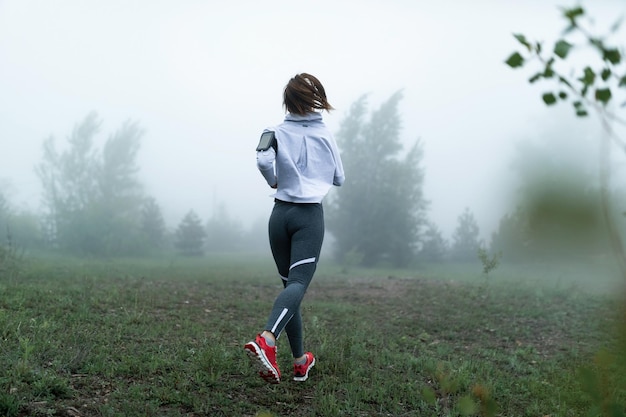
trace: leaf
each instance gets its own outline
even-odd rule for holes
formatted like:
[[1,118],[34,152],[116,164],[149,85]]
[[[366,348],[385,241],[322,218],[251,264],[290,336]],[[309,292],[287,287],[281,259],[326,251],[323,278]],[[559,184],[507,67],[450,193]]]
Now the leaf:
[[513,34],[514,37],[523,45],[530,51],[531,49],[531,44],[527,41],[525,36],[522,34]]
[[577,7],[575,8],[567,9],[563,9],[564,13],[564,17],[568,18],[570,20],[574,20],[579,17],[583,15],[584,15],[584,9],[581,7]]
[[547,106],[552,105],[557,102],[556,96],[552,93],[545,93],[542,95],[542,99]]
[[522,55],[517,52],[515,52],[504,62],[512,68],[514,68],[521,67],[524,63],[524,59]]
[[561,90],[558,94],[559,98],[563,100],[565,100],[568,96],[566,92],[562,91]]
[[588,115],[588,113],[583,104],[581,101],[576,101],[572,103],[575,109],[576,115],[579,117],[584,117]]
[[538,80],[543,77],[543,73],[540,72],[535,74],[530,78],[528,79],[529,83],[533,83],[537,81]]
[[550,58],[546,64],[545,69],[543,75],[546,78],[552,78],[554,75],[554,70],[553,72],[552,66],[554,62],[554,58]]
[[612,72],[610,68],[605,68],[601,73],[601,78],[604,82],[605,81],[611,76]]
[[583,78],[582,76],[579,80],[586,86],[592,85],[595,81],[596,74],[595,73],[590,67],[586,67],[584,70]]
[[596,89],[595,94],[595,99],[601,102],[605,105],[606,105],[611,98],[612,94],[610,88],[605,88],[601,89]]
[[618,86],[621,87],[626,87],[626,75],[625,75],[623,76],[622,76],[619,82]]
[[564,40],[560,40],[555,44],[554,51],[555,55],[559,56],[560,58],[565,59],[573,45]]
[[521,34],[513,34],[513,35],[518,41],[524,45],[527,45],[528,43],[526,39],[525,35]]
[[621,61],[621,54],[618,49],[614,48],[612,49],[603,49],[603,59],[608,61],[612,64],[616,65],[620,63]]

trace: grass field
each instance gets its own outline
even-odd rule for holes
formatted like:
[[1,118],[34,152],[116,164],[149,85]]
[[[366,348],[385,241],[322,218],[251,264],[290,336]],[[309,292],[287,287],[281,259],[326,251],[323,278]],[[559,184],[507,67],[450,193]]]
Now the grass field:
[[0,277],[0,415],[11,416],[455,416],[459,415],[512,416],[553,416],[615,415],[626,401],[624,351],[615,350],[614,318],[619,310],[614,282],[604,278],[597,266],[524,266],[500,268],[486,278],[478,265],[425,267],[412,271],[342,269],[327,263],[320,268],[303,303],[307,348],[315,352],[318,362],[306,383],[290,381],[291,363],[286,340],[279,340],[279,361],[285,380],[279,385],[267,385],[256,375],[241,347],[261,329],[273,300],[282,287],[269,260],[229,257],[196,259],[126,260],[113,262],[28,258],[22,274]]

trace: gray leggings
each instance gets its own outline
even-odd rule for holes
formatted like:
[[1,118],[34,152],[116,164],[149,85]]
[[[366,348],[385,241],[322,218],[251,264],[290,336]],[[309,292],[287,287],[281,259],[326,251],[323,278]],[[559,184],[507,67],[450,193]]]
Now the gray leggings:
[[278,338],[284,329],[286,331],[294,358],[304,356],[302,321],[300,310],[300,304],[313,277],[319,258],[324,235],[324,217],[322,205],[316,203],[312,204],[292,203],[276,200],[269,222],[269,237],[272,253],[279,273],[283,282],[284,288],[276,299],[264,330],[270,331]]

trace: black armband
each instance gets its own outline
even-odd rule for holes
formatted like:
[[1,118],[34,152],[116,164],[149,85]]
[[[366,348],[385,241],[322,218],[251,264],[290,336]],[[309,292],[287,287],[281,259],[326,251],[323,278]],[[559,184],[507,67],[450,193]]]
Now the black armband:
[[273,131],[265,131],[261,136],[259,143],[256,148],[256,151],[265,151],[269,149],[271,147],[275,147],[276,145],[276,139]]

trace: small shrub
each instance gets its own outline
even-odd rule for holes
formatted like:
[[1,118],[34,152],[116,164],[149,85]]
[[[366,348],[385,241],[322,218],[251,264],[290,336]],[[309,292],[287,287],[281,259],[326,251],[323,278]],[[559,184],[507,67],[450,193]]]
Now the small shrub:
[[497,253],[490,256],[488,252],[483,248],[478,248],[477,253],[478,253],[478,257],[482,264],[483,268],[483,272],[486,277],[488,277],[490,272],[496,269],[499,265],[500,260],[501,256],[501,253]]

